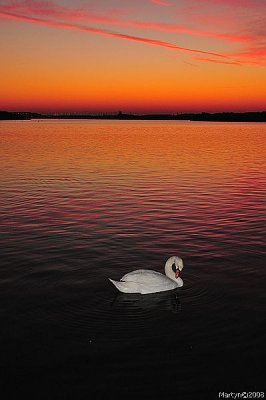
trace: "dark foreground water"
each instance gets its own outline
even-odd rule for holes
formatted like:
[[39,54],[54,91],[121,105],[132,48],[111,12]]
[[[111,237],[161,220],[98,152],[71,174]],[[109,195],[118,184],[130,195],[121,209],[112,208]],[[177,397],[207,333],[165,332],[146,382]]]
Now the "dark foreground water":
[[[34,399],[156,399],[219,399],[219,392],[260,392],[265,390],[265,259],[265,165],[266,124],[149,122],[51,121],[0,122],[1,201],[0,337],[1,399],[20,399],[24,394]],[[138,268],[146,268],[162,271],[166,260],[171,255],[182,256],[185,266],[182,275],[184,287],[176,291],[142,296],[119,294],[106,278],[118,279],[124,274]]]

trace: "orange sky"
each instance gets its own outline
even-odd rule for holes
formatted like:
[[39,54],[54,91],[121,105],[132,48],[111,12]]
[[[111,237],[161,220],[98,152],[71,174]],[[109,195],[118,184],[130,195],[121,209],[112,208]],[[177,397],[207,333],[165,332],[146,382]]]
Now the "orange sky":
[[106,112],[110,111],[139,112],[230,111],[253,111],[266,109],[266,30],[263,20],[266,13],[266,0],[177,0],[167,1],[135,0],[125,2],[121,0],[85,1],[64,1],[0,0],[1,40],[2,45],[0,71],[1,76],[0,109],[48,112]]

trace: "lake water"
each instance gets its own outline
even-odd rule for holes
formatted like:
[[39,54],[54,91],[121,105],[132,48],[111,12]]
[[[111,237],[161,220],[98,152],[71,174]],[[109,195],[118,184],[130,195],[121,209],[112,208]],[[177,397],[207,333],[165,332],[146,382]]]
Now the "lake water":
[[[266,123],[209,123],[156,121],[34,120],[0,122],[1,258],[0,280],[1,350],[2,388],[7,394],[3,399],[20,399],[24,393],[35,399],[102,399],[121,398],[145,400],[150,399],[219,399],[219,392],[265,391],[265,276],[265,197]],[[172,255],[178,255],[184,259],[183,288],[168,292],[143,296],[119,294],[106,278],[120,279],[123,274],[139,268],[147,268],[162,272],[166,259]]]

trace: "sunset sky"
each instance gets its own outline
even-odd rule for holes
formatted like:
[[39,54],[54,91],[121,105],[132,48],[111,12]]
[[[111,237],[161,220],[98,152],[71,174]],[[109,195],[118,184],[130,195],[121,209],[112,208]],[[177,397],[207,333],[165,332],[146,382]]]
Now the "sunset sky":
[[79,0],[75,1],[65,0],[38,1],[0,0],[1,81],[0,92],[0,110],[15,111],[60,112],[129,112],[144,113],[149,112],[258,111],[266,109],[266,0]]

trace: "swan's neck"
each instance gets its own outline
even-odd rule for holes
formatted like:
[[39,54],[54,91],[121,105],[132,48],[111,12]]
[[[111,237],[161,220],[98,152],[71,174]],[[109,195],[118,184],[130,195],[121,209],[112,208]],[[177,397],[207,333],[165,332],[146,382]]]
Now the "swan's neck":
[[179,287],[183,286],[183,281],[180,277],[176,278],[175,273],[172,268],[172,266],[175,262],[177,258],[177,257],[174,256],[170,258],[166,261],[165,268],[165,272],[166,276],[167,276],[178,284]]
[[175,278],[175,274],[172,268],[173,263],[174,265],[174,260],[171,256],[171,258],[168,258],[170,259],[166,261],[164,269],[165,271],[165,275],[169,278],[173,279],[173,281],[177,280]]
[[174,257],[169,258],[166,262],[165,267],[165,271],[166,277],[167,275],[170,279],[175,280],[176,280],[175,276],[175,272],[173,271],[172,266],[174,263]]

